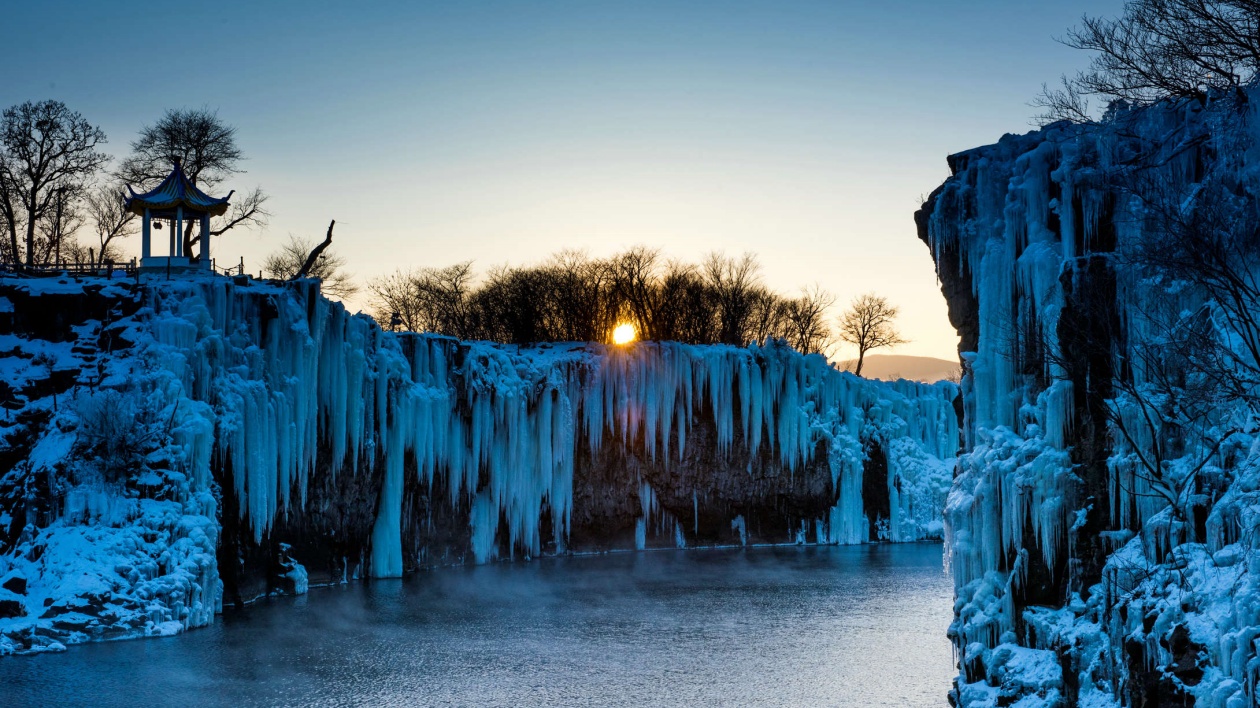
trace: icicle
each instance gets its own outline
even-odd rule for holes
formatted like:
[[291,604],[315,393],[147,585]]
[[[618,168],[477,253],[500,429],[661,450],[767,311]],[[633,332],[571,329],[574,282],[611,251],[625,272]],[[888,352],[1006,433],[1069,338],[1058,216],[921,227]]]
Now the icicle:
[[[483,343],[462,343],[440,336],[384,332],[367,318],[349,315],[341,305],[321,300],[313,287],[241,289],[221,281],[208,281],[199,291],[166,299],[166,314],[152,323],[174,379],[203,399],[170,407],[184,424],[175,433],[190,452],[190,475],[205,485],[212,459],[232,470],[241,516],[261,541],[278,515],[302,509],[314,475],[379,473],[382,480],[367,572],[376,577],[397,576],[405,570],[402,515],[410,484],[445,485],[451,507],[469,512],[471,557],[483,563],[499,553],[537,555],[547,542],[562,550],[568,541],[579,441],[595,453],[608,446],[637,447],[658,464],[686,457],[689,431],[701,420],[714,428],[719,455],[744,454],[755,460],[764,447],[791,474],[803,469],[821,447],[828,454],[835,506],[826,518],[812,520],[818,542],[862,543],[868,536],[861,500],[863,437],[873,425],[891,440],[906,437],[932,455],[952,456],[958,444],[950,388],[881,386],[838,372],[820,356],[805,357],[776,342],[747,348],[644,343],[625,348],[579,347],[525,351]],[[684,539],[682,522],[662,512],[647,482],[640,487],[641,517],[636,524],[636,547],[645,547],[649,528]],[[699,535],[699,489],[692,489],[693,534]],[[543,517],[550,518],[552,537],[542,539]],[[87,510],[92,502],[76,497],[68,503]],[[740,543],[747,542],[747,529],[739,517]],[[868,408],[881,411],[877,418],[866,419]]]

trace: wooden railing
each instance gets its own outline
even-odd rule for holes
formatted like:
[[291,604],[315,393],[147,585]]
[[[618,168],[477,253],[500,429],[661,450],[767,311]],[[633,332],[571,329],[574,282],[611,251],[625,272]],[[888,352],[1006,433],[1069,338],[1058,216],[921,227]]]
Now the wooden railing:
[[[69,262],[27,266],[0,261],[0,275],[19,274],[31,277],[56,277],[61,275],[110,277],[120,272],[129,278],[137,277],[139,264],[135,257],[129,261],[120,263],[109,261],[102,263],[87,263]],[[231,276],[250,275],[245,271],[243,257],[237,263],[230,266],[221,266],[212,258],[209,271],[220,275]],[[262,279],[262,272],[250,276]]]
[[68,263],[68,262],[16,267],[11,263],[0,263],[0,273],[7,274],[22,274],[33,277],[54,277],[64,274],[76,276],[94,275],[95,276],[110,277],[114,274],[120,272],[126,277],[134,277],[138,271],[138,263],[134,257],[130,261],[119,263],[108,261],[101,263]]

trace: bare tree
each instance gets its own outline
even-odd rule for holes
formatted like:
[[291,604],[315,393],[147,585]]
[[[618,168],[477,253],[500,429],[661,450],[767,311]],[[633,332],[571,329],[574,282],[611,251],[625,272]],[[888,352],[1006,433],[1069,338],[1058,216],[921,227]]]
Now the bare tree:
[[399,324],[406,330],[441,333],[463,338],[484,338],[502,341],[501,336],[483,334],[479,330],[480,323],[474,321],[471,299],[474,275],[471,260],[444,268],[425,268],[414,270],[401,270],[389,275],[371,280],[367,286],[371,295],[370,308],[376,320],[384,327],[390,326],[397,314]]
[[1086,17],[1061,40],[1068,46],[1095,52],[1088,69],[1072,77],[1064,77],[1061,88],[1044,90],[1036,104],[1046,110],[1042,120],[1089,119],[1088,95],[1130,105],[1147,105],[1168,98],[1207,101],[1211,96],[1233,94],[1241,97],[1243,88],[1255,81],[1260,72],[1260,3],[1255,0],[1129,0],[1119,18]]
[[85,215],[82,205],[82,196],[87,191],[81,184],[56,188],[53,198],[53,204],[37,223],[33,261],[36,265],[43,266],[68,262],[74,262],[74,236],[85,220]]
[[367,288],[371,295],[370,308],[374,317],[382,327],[391,328],[396,315],[401,328],[410,331],[422,331],[424,327],[424,308],[416,284],[417,275],[414,271],[400,270],[394,273],[369,280]]
[[469,302],[474,274],[471,260],[439,269],[429,268],[420,270],[413,284],[418,296],[422,315],[419,329],[470,339],[473,334],[469,319]]
[[706,342],[713,341],[716,329],[716,308],[708,286],[694,265],[671,259],[666,264],[659,278],[658,288],[661,292],[656,309],[652,316],[655,328],[654,337],[659,340],[669,340],[687,342]]
[[98,240],[99,250],[96,255],[97,263],[103,263],[114,258],[113,243],[115,239],[123,238],[134,233],[137,220],[136,215],[126,209],[120,186],[115,184],[104,184],[96,187],[88,191],[84,199],[84,209]]
[[[238,165],[245,157],[236,142],[236,129],[221,120],[216,111],[205,107],[197,109],[170,109],[155,123],[142,128],[137,139],[131,143],[132,154],[122,162],[117,171],[118,177],[132,186],[151,188],[170,173],[172,161],[178,160],[190,181],[204,191],[214,190],[230,177],[243,172]],[[270,214],[264,209],[268,197],[259,186],[234,199],[230,211],[212,222],[210,234],[217,236],[239,226],[250,228],[264,226]],[[189,220],[183,234],[186,252],[194,252],[193,247],[201,238],[199,231],[194,234],[193,221]]]
[[800,297],[786,301],[784,309],[785,335],[790,345],[802,353],[820,353],[829,346],[832,340],[832,334],[827,324],[826,314],[835,301],[835,297],[816,284],[809,288],[803,289]]
[[335,225],[335,220],[330,220],[325,239],[310,249],[308,254],[301,264],[297,271],[291,277],[291,279],[299,279],[308,277],[316,263],[319,259],[332,244],[333,232]]
[[[60,246],[61,252],[61,262],[91,265],[101,265],[105,261],[96,256],[94,247],[86,245],[76,237],[71,237],[63,241]],[[109,258],[113,259],[113,254],[110,254]]]
[[[229,211],[221,217],[212,220],[210,232],[212,236],[218,236],[236,227],[259,228],[267,224],[271,213],[266,210],[265,205],[269,197],[260,187],[256,187],[242,196],[237,196],[232,200]],[[191,220],[186,227],[187,247],[191,253],[191,246],[197,243],[201,235],[189,236],[192,226]]]
[[[327,248],[315,254],[314,249],[319,247],[310,239],[290,235],[288,242],[266,257],[262,266],[273,278],[287,280],[299,277],[312,277],[321,280],[321,291],[339,299],[349,298],[358,292],[359,288],[352,275],[344,271],[346,263],[342,256]],[[302,272],[306,266],[306,273]]]
[[659,309],[659,290],[656,286],[661,264],[660,250],[636,246],[613,258],[611,264],[614,286],[630,317],[635,322],[637,331],[646,339],[660,339],[655,316]]
[[[26,102],[6,109],[0,119],[0,214],[9,236],[7,254],[15,265],[24,257],[26,268],[37,263],[36,234],[40,222],[54,217],[59,193],[64,198],[65,190],[76,191],[107,162],[108,157],[96,148],[106,142],[105,133],[58,101]],[[25,249],[19,245],[19,231],[24,231]]]
[[763,343],[773,338],[785,338],[788,330],[787,318],[789,302],[778,294],[763,287],[758,286],[747,292],[747,300],[749,305],[748,316],[743,327],[744,332],[742,338],[742,343]]
[[200,109],[168,109],[156,123],[142,128],[138,138],[131,143],[132,154],[123,161],[118,169],[119,175],[129,183],[135,185],[149,185],[159,182],[169,174],[172,162],[178,160],[188,178],[203,190],[214,189],[231,176],[239,173],[238,164],[245,157],[235,142],[236,129],[222,122],[216,112],[204,107]]
[[76,431],[75,451],[85,463],[84,468],[94,468],[107,481],[116,482],[131,473],[142,464],[141,459],[142,451],[152,438],[147,434],[142,412],[137,410],[136,399],[111,388],[89,393],[76,390],[73,404],[80,422]]
[[1059,121],[1068,121],[1074,123],[1093,123],[1090,101],[1082,88],[1072,79],[1065,75],[1061,77],[1058,85],[1054,87],[1043,83],[1041,93],[1033,99],[1031,105],[1042,110],[1033,122],[1041,127]]
[[760,267],[754,254],[746,253],[739,258],[728,257],[720,252],[713,252],[706,257],[703,267],[704,276],[709,286],[713,289],[718,307],[718,341],[729,344],[742,345],[749,341],[747,326],[753,310],[755,297],[760,281],[759,271]]
[[612,303],[611,293],[613,277],[608,263],[591,258],[583,251],[566,250],[553,255],[545,266],[551,280],[549,316],[555,321],[552,327],[558,339],[566,341],[604,341],[616,325],[618,313]]
[[[1141,382],[1128,375],[1115,380],[1116,394],[1106,411],[1113,437],[1124,443],[1117,451],[1115,475],[1124,484],[1124,455],[1130,459],[1128,503],[1136,504],[1140,497],[1156,498],[1167,504],[1183,535],[1179,542],[1197,541],[1192,506],[1195,496],[1203,494],[1201,473],[1218,460],[1218,451],[1241,430],[1230,421],[1236,400],[1231,389],[1220,388],[1212,379],[1196,375],[1195,353],[1201,343],[1192,330],[1203,329],[1207,319],[1191,314],[1172,326],[1171,340],[1133,343],[1122,356],[1122,361],[1143,371]],[[1141,515],[1130,513],[1129,520],[1141,524]]]
[[[1142,162],[1115,177],[1112,186],[1136,202],[1135,217],[1141,219],[1144,238],[1120,245],[1117,260],[1137,272],[1174,282],[1183,281],[1195,285],[1204,305],[1193,309],[1177,299],[1186,296],[1154,289],[1147,295],[1172,314],[1166,322],[1151,320],[1159,336],[1186,353],[1179,358],[1188,374],[1204,378],[1260,415],[1260,181],[1251,175],[1228,176],[1233,155],[1250,151],[1254,142],[1241,122],[1221,131],[1241,136],[1237,142],[1220,144],[1213,149],[1199,148],[1195,158],[1206,174],[1226,173],[1226,177],[1186,183],[1154,168],[1167,159],[1151,152]],[[1231,111],[1220,122],[1245,120]]]
[[841,340],[857,346],[858,352],[854,373],[860,376],[866,354],[873,349],[895,346],[907,342],[900,335],[893,324],[899,309],[888,303],[887,298],[871,293],[867,293],[855,298],[850,307],[840,318],[838,335]]

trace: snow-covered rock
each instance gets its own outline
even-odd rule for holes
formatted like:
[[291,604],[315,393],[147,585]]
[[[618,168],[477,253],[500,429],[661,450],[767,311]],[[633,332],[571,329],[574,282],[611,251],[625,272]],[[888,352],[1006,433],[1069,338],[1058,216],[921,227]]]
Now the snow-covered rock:
[[[1229,390],[1229,382],[1179,379],[1188,369],[1158,358],[1158,350],[1174,343],[1163,324],[1216,308],[1207,291],[1190,282],[1161,277],[1132,255],[1161,234],[1155,205],[1172,203],[1175,214],[1193,215],[1201,194],[1220,185],[1244,207],[1260,193],[1259,91],[1225,97],[1214,103],[1172,102],[1137,111],[1118,110],[1101,125],[1056,124],[949,157],[953,174],[916,214],[920,235],[931,251],[961,344],[964,367],[964,449],[946,507],[946,545],[956,587],[956,619],[949,632],[958,646],[961,671],[953,698],[962,705],[1256,705],[1259,672],[1260,595],[1254,570],[1260,570],[1254,541],[1260,516],[1260,468],[1253,415],[1243,399],[1256,392]],[[1177,413],[1185,399],[1157,396],[1161,386],[1212,397],[1191,423],[1206,434],[1196,437],[1184,426],[1153,424],[1136,399]],[[1249,361],[1226,316],[1219,317],[1213,346],[1237,351],[1239,362]],[[1052,680],[1051,655],[1063,670]]]

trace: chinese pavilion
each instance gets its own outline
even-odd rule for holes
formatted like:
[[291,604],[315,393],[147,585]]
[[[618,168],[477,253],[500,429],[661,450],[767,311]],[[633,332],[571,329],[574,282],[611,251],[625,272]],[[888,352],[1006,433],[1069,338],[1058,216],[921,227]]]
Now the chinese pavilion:
[[[187,178],[177,158],[171,172],[156,188],[139,195],[128,185],[129,195],[125,200],[125,209],[142,217],[142,247],[141,268],[189,267],[195,260],[197,267],[211,268],[210,249],[210,217],[223,215],[229,207],[231,193],[222,198],[211,197],[201,191]],[[151,236],[152,228],[162,229],[164,221],[169,231],[169,251],[166,257],[152,255]],[[184,226],[186,220],[198,222],[199,254],[195,259],[185,252]]]

